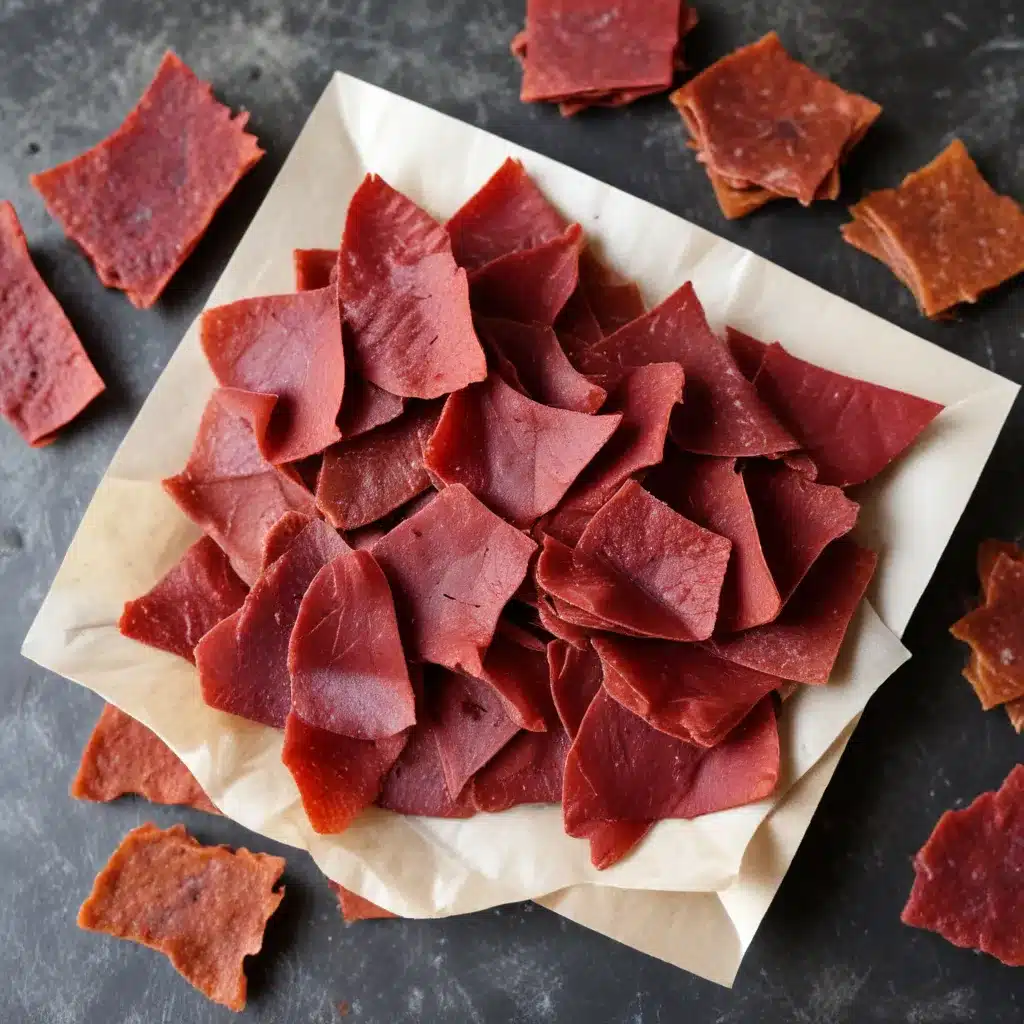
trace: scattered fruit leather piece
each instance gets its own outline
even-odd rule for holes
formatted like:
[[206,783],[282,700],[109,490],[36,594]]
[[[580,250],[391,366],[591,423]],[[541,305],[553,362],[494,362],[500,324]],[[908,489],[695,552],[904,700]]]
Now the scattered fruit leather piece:
[[486,378],[486,358],[473,329],[466,272],[456,265],[448,235],[438,222],[376,175],[368,175],[350,200],[339,257],[338,292],[345,320],[351,329],[351,353],[355,370],[370,382],[397,396],[431,399]]
[[552,325],[577,286],[579,258],[583,243],[582,228],[577,224],[571,224],[560,235],[533,248],[517,250],[498,257],[469,274],[470,303],[474,314],[529,323]]
[[209,631],[197,644],[195,655],[203,698],[208,706],[269,726],[283,728],[291,706],[291,682],[288,657],[290,636],[305,592],[322,567],[350,549],[344,540],[324,522],[313,517],[282,554],[261,573],[241,608]]
[[622,420],[614,434],[577,478],[555,510],[541,524],[543,531],[570,545],[574,545],[593,516],[632,474],[662,461],[672,410],[683,398],[684,373],[677,363],[664,363],[638,367],[629,371],[610,396],[604,408],[604,413],[621,413]]
[[287,717],[281,759],[292,775],[300,794],[303,807],[313,829],[319,834],[338,834],[344,832],[364,809],[374,803],[381,791],[383,781],[403,751],[409,736],[408,731],[376,741],[354,739],[307,724],[292,711]]
[[586,298],[587,304],[603,335],[611,335],[622,327],[643,315],[646,311],[642,295],[636,283],[624,277],[602,262],[590,249],[585,247],[580,254],[579,263],[580,286]]
[[117,625],[122,635],[194,662],[194,648],[204,634],[225,618],[240,608],[249,589],[233,570],[226,555],[210,537],[203,537],[188,548],[180,560],[143,596],[127,602]]
[[810,684],[823,684],[827,682],[850,623],[877,565],[877,555],[842,537],[828,546],[811,568],[775,621],[743,632],[716,638],[706,644],[709,651],[724,659],[783,679]]
[[865,482],[879,473],[886,465],[905,450],[944,408],[938,403],[824,369],[789,354],[780,344],[770,345],[755,380],[756,391],[800,441],[800,448],[808,454],[818,470],[817,482],[844,487]]
[[743,475],[737,471],[735,460],[670,452],[660,466],[655,467],[645,480],[645,486],[655,495],[688,519],[730,540],[732,548],[720,599],[716,629],[720,632],[744,630],[776,619],[782,606],[782,600],[762,548],[762,539],[756,523]]
[[744,470],[743,479],[754,513],[765,558],[783,602],[787,601],[815,561],[828,544],[851,531],[857,520],[860,506],[846,496],[839,487],[813,482],[800,473],[784,465],[750,463]]
[[53,441],[58,430],[75,418],[105,388],[66,315],[33,264],[23,232],[12,203],[0,201],[0,412],[31,447],[41,447]]
[[70,791],[73,798],[107,803],[127,794],[139,795],[153,803],[188,806],[214,814],[220,814],[185,765],[159,737],[145,726],[113,705],[106,704],[83,751],[81,762]]
[[336,425],[345,385],[345,363],[336,291],[331,286],[320,290],[244,299],[206,310],[200,317],[200,343],[220,386],[278,396],[265,431],[256,435],[264,458],[273,463],[292,462],[317,454],[342,437]]
[[780,762],[779,738],[772,698],[764,699],[726,740],[712,748],[699,747],[658,731],[616,702],[602,688],[589,706],[566,760],[563,801],[565,830],[571,836],[597,821],[645,822],[673,818],[689,819],[758,801],[771,794],[777,782]]
[[698,746],[713,747],[724,740],[764,697],[780,686],[780,678],[719,659],[697,645],[607,636],[594,638],[592,642],[602,662],[604,688],[612,698],[656,729]]
[[317,248],[293,250],[293,259],[296,291],[301,292],[326,288],[335,283],[338,255],[337,250]]
[[200,527],[226,552],[238,577],[251,585],[259,574],[263,539],[268,529],[289,509],[312,514],[315,507],[313,498],[294,472],[268,463],[259,450],[253,424],[266,423],[277,400],[273,396],[257,395],[230,389],[216,389],[206,406],[188,463],[181,473],[162,482],[165,490],[187,516]]
[[121,289],[136,307],[152,307],[168,282],[195,247],[215,213],[240,179],[263,155],[255,137],[245,131],[248,113],[235,114],[214,99],[210,85],[200,80],[174,53],[167,52],[145,93],[115,133],[82,154],[51,169],[31,176],[30,180],[65,233],[86,252],[104,286]]
[[468,270],[473,271],[508,253],[535,248],[558,237],[567,227],[566,221],[532,180],[518,160],[507,158],[491,178],[451,217],[446,226],[457,263]]
[[982,951],[1010,966],[1024,966],[1024,887],[1020,884],[1024,866],[1024,765],[1016,765],[998,791],[983,793],[964,809],[945,812],[914,861],[915,883],[900,919],[907,925],[934,931],[956,946]]
[[482,659],[492,639],[501,610],[522,583],[536,547],[533,541],[491,512],[462,485],[453,483],[375,544],[370,550],[390,583],[407,657],[429,661],[478,676],[482,671]]
[[415,702],[400,638],[390,590],[381,569],[367,551],[353,551],[336,557],[316,574],[301,600],[288,645],[288,670],[291,678],[291,709],[308,724],[355,739],[380,741],[415,725]]
[[163,831],[148,823],[129,832],[95,880],[91,894],[79,909],[77,923],[83,929],[133,941],[167,955],[175,969],[207,998],[238,1012],[245,1007],[247,988],[243,959],[261,951],[265,926],[284,897],[284,887],[275,889],[286,865],[283,858],[220,846],[205,847],[189,836],[182,824]]
[[622,419],[621,414],[595,416],[541,405],[515,391],[493,373],[486,381],[449,396],[436,429],[426,447],[425,466],[446,484],[463,484],[494,512],[521,526],[528,526],[557,504],[580,473],[612,435]]
[[726,342],[735,362],[745,377],[750,381],[754,380],[766,354],[768,347],[766,343],[730,326],[726,326]]
[[871,192],[849,209],[855,219],[841,228],[844,240],[886,264],[913,293],[923,315],[941,318],[960,302],[974,303],[981,295],[1024,271],[1024,211],[1013,198],[997,194],[981,175],[961,140],[955,139],[930,164],[906,176],[897,188]]
[[491,686],[504,702],[506,712],[518,728],[541,733],[548,728],[546,714],[550,699],[549,675],[544,643],[514,626],[502,617],[483,662],[483,669],[480,678]]
[[339,529],[350,530],[372,523],[391,513],[431,487],[431,481],[424,467],[424,447],[440,416],[440,408],[433,403],[422,403],[408,408],[399,418],[350,440],[345,440],[327,449],[318,481],[316,495],[317,506],[332,525]]
[[328,885],[337,897],[340,911],[345,921],[349,924],[364,920],[385,919],[394,919],[400,916],[375,904],[356,893],[344,887],[328,878]]
[[672,437],[681,448],[697,453],[725,456],[755,456],[797,449],[796,439],[781,425],[737,367],[725,345],[712,333],[691,283],[687,282],[652,310],[577,356],[577,367],[582,373],[618,380],[626,369],[657,362],[678,362],[685,374],[685,399],[673,418]]
[[595,413],[604,404],[607,394],[604,389],[593,383],[574,368],[552,328],[540,324],[516,322],[512,320],[477,317],[475,321],[478,334],[493,362],[494,370],[508,385],[531,399],[551,407],[586,413]]

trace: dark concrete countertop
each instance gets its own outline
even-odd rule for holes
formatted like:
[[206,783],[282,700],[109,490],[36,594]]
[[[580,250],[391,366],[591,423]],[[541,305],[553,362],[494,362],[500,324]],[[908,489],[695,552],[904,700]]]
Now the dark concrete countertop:
[[[518,103],[519,71],[506,49],[524,14],[522,0],[238,0],[153,0],[135,5],[110,0],[0,0],[0,196],[15,202],[43,275],[65,306],[110,389],[54,447],[34,452],[0,425],[0,1020],[54,1024],[229,1020],[229,1012],[208,1004],[150,950],[78,931],[73,918],[95,875],[124,833],[142,821],[184,821],[199,838],[288,854],[287,899],[269,927],[265,952],[249,964],[251,1021],[334,1022],[344,1002],[350,1020],[378,1024],[402,1021],[873,1024],[1018,1024],[1024,1017],[1023,975],[898,923],[912,879],[910,860],[942,811],[997,785],[1024,751],[1001,712],[984,714],[960,674],[965,650],[945,632],[976,595],[973,555],[981,537],[1024,535],[1024,412],[1016,410],[904,639],[914,656],[871,703],[731,993],[524,904],[442,922],[380,922],[347,928],[312,862],[223,820],[132,800],[101,807],[72,802],[66,790],[102,701],[21,659],[17,651],[91,494],[124,432],[236,244],[333,69],[341,69],[524,144],[678,213],[949,349],[1017,380],[1024,380],[1024,284],[1004,288],[954,322],[933,324],[919,318],[910,295],[885,268],[840,242],[841,204],[778,204],[733,225],[721,219],[704,176],[685,147],[679,117],[663,98],[564,122],[553,108]],[[696,0],[703,20],[686,49],[697,67],[774,27],[792,51],[839,82],[882,103],[886,112],[844,171],[844,200],[897,181],[959,134],[996,187],[1024,199],[1024,11],[1019,0],[777,0]],[[246,106],[268,156],[240,186],[155,310],[138,312],[118,293],[105,291],[28,186],[28,175],[74,155],[117,127],[170,45],[233,106]]]

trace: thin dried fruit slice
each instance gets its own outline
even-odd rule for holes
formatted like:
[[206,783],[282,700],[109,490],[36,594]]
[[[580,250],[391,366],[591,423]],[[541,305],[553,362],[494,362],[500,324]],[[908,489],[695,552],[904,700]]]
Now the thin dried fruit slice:
[[621,275],[600,260],[590,248],[584,248],[580,255],[579,264],[580,285],[586,297],[587,304],[604,335],[609,335],[646,313],[643,297],[637,284]]
[[351,329],[351,352],[355,370],[365,379],[397,396],[431,399],[453,391],[486,377],[486,360],[472,326],[466,271],[457,267],[447,233],[432,217],[376,175],[368,175],[352,197],[348,210],[338,263],[338,293],[346,323]]
[[547,632],[558,639],[578,649],[585,649],[589,641],[591,630],[565,620],[560,617],[554,607],[553,599],[548,594],[543,594],[539,597],[537,608],[539,623]]
[[154,803],[190,806],[214,814],[219,813],[186,766],[158,736],[141,723],[111,704],[106,704],[83,751],[81,762],[69,792],[75,799],[108,802],[128,794],[139,795]]
[[345,385],[345,363],[336,291],[331,286],[320,290],[244,299],[204,311],[200,319],[200,339],[203,350],[220,386],[278,396],[264,433],[256,434],[263,457],[274,464],[296,461],[318,453],[342,437],[336,425]]
[[673,419],[672,438],[687,451],[725,456],[754,456],[797,449],[796,439],[781,425],[737,367],[725,345],[712,333],[691,283],[687,282],[655,308],[577,356],[576,365],[583,373],[600,375],[611,380],[619,380],[626,369],[656,362],[675,362],[683,368],[686,380],[685,399]]
[[779,343],[770,344],[755,381],[757,392],[799,440],[800,445],[818,469],[817,482],[844,487],[870,480],[907,448],[943,409],[940,404],[860,379],[852,378],[814,365],[789,354]]
[[188,548],[180,560],[144,595],[126,603],[117,626],[122,635],[187,659],[194,663],[194,648],[204,634],[225,618],[240,608],[249,590],[233,570],[226,555],[209,537],[204,537]]
[[979,296],[1024,271],[1024,211],[1013,198],[997,194],[981,175],[961,140],[955,139],[930,164],[906,176],[897,188],[871,192],[849,210],[855,219],[841,228],[844,240],[884,262],[911,289],[923,315],[939,317],[961,302],[975,303]]
[[556,722],[556,727],[544,732],[520,731],[485,765],[475,773],[469,787],[473,805],[479,811],[495,813],[525,804],[560,803],[565,758],[571,743],[564,731]]
[[392,421],[401,416],[405,406],[404,399],[386,391],[355,373],[347,371],[346,386],[341,410],[337,422],[343,438],[351,439]]
[[285,868],[285,859],[241,849],[234,852],[223,846],[205,847],[189,836],[182,824],[163,831],[148,823],[130,831],[96,879],[91,893],[78,912],[79,928],[133,941],[165,954],[178,972],[208,998],[238,1012],[245,1007],[247,985],[243,967],[245,957],[260,952],[266,924],[284,897],[284,887],[275,888]]
[[486,381],[450,396],[426,449],[425,466],[446,484],[462,483],[492,510],[518,525],[527,526],[552,509],[565,494],[571,484],[612,435],[622,419],[621,414],[597,416],[544,406],[516,392],[494,373]]
[[262,456],[255,437],[269,420],[276,401],[275,396],[253,394],[233,389],[216,389],[206,406],[188,463],[181,473],[162,482],[165,490],[189,518],[203,529],[226,552],[237,575],[251,585],[260,572],[263,539],[267,531],[285,512],[292,510],[312,514],[315,508],[313,498],[292,469],[275,467]]
[[965,809],[945,812],[914,862],[915,882],[901,917],[904,924],[934,931],[956,946],[980,950],[1011,966],[1024,966],[1024,934],[1020,923],[1024,916],[1024,889],[1019,882],[1024,871],[1024,766],[1016,765],[998,791],[983,793]]
[[338,256],[337,250],[314,248],[312,249],[293,249],[293,259],[296,290],[300,292],[328,288],[335,280]]
[[31,181],[67,235],[87,253],[103,285],[125,291],[131,303],[143,309],[152,306],[205,231],[215,213],[244,174],[262,157],[256,138],[245,131],[248,113],[235,114],[214,99],[210,85],[200,80],[173,52],[167,52],[148,88],[121,126],[104,141],[69,161],[31,177]]
[[482,659],[491,641],[502,609],[523,581],[536,546],[532,540],[492,513],[461,484],[447,486],[425,507],[395,527],[370,549],[391,585],[407,655],[479,676],[482,671]]
[[489,684],[503,700],[507,714],[519,728],[536,732],[547,730],[545,715],[550,700],[548,668],[544,644],[525,631],[514,626],[505,617],[499,624],[483,662],[483,669],[480,678]]
[[36,270],[13,205],[0,201],[0,412],[31,446],[40,447],[52,442],[58,430],[78,415],[105,387],[60,305]]
[[375,904],[354,892],[329,879],[327,884],[337,897],[340,911],[346,923],[350,924],[358,921],[380,919],[394,919],[400,916]]
[[754,380],[767,352],[768,345],[756,338],[730,326],[726,326],[726,342],[735,362],[745,377],[750,381]]

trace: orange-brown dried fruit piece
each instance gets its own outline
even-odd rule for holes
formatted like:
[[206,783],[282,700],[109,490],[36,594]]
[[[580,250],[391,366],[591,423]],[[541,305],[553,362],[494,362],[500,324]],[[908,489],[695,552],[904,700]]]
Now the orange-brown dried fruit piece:
[[223,847],[204,847],[179,824],[163,831],[148,823],[129,832],[95,881],[92,892],[78,912],[78,927],[124,938],[164,953],[181,975],[208,998],[238,1012],[245,1007],[247,984],[242,964],[246,956],[260,952],[265,926],[283,898],[284,888],[274,889],[285,867],[284,858]]
[[375,904],[354,892],[329,879],[327,883],[338,899],[339,909],[345,921],[349,924],[364,920],[385,919],[393,919],[400,916]]
[[1024,211],[1013,198],[997,194],[980,173],[962,141],[956,139],[929,164],[906,176],[898,188],[873,191],[849,209],[855,220],[842,226],[844,240],[885,263],[912,292],[922,313],[929,317],[941,317],[959,303],[975,303],[980,296],[1024,271]]

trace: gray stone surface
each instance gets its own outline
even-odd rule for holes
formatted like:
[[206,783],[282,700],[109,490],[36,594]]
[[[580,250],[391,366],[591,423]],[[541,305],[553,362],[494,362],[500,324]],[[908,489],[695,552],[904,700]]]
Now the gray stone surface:
[[[31,452],[0,423],[0,1020],[57,1024],[227,1020],[228,1013],[205,1003],[153,952],[76,930],[73,917],[96,872],[125,831],[144,820],[185,822],[201,838],[288,853],[226,821],[129,800],[99,808],[71,801],[66,789],[101,701],[20,659],[17,650],[98,479],[128,425],[254,212],[332,68],[340,68],[546,153],[717,231],[938,344],[1016,379],[1024,377],[1024,287],[1006,287],[952,323],[927,324],[889,271],[839,241],[842,206],[827,203],[808,211],[783,203],[731,226],[719,217],[704,177],[685,148],[678,117],[662,98],[565,122],[552,109],[518,103],[518,71],[506,48],[523,15],[521,0],[312,0],[305,2],[194,0],[47,2],[0,0],[0,197],[14,200],[42,270],[108,382],[109,390],[53,448]],[[941,812],[999,783],[1023,747],[1000,713],[983,714],[959,673],[965,654],[945,629],[974,599],[974,546],[983,536],[1022,536],[1024,421],[1016,411],[906,636],[914,657],[871,704],[731,994],[526,905],[444,922],[386,922],[346,928],[311,862],[290,854],[287,898],[268,930],[266,951],[252,962],[249,1019],[279,1022],[334,1022],[341,1002],[355,1021],[564,1021],[843,1024],[1015,1024],[1024,1018],[1020,978],[1007,968],[900,925],[897,917],[911,882],[910,859]],[[885,105],[885,115],[844,172],[844,199],[896,181],[960,134],[997,187],[1024,199],[1024,10],[1018,0],[778,0],[774,3],[697,0],[703,21],[687,50],[697,67],[774,27],[797,55]],[[47,216],[26,177],[93,144],[118,124],[170,45],[233,105],[245,105],[269,154],[234,195],[155,311],[142,313],[100,287],[87,263]]]

